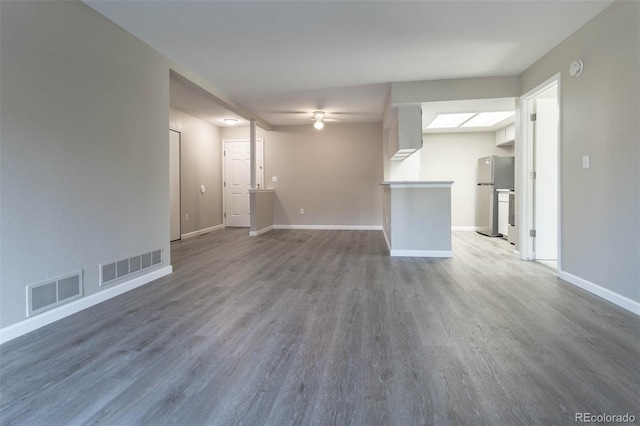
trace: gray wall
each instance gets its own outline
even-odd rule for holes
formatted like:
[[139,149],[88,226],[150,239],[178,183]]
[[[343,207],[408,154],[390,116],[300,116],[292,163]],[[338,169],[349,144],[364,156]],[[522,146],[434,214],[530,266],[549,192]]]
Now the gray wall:
[[393,188],[390,194],[391,226],[393,234],[389,235],[392,250],[418,250],[451,251],[451,203],[450,188]]
[[98,292],[98,264],[160,248],[164,250],[163,267],[170,264],[169,241],[168,135],[167,124],[169,112],[168,67],[160,55],[81,2],[0,2],[1,12],[1,144],[0,191],[1,195],[0,252],[2,267],[0,274],[0,328],[25,320],[25,285],[37,282],[81,269],[85,272],[84,288],[86,296]]
[[251,219],[250,230],[253,232],[258,232],[273,226],[273,201],[275,194],[270,191],[258,191],[250,194],[251,200]]
[[[222,224],[222,155],[220,133],[218,127],[171,107],[170,112],[170,128],[181,132],[181,233],[186,234]],[[200,185],[205,185],[205,194],[201,194]],[[185,220],[185,214],[189,214],[189,221]]]
[[452,227],[475,227],[476,175],[477,159],[488,155],[514,156],[514,146],[500,147],[495,147],[495,133],[483,132],[481,133],[458,133],[424,134],[423,138],[424,144],[419,153],[421,157],[421,180],[442,181],[454,181],[451,192],[452,212]]
[[393,228],[392,230],[391,211],[391,190],[388,186],[383,189],[383,205],[382,209],[383,217],[383,230],[387,238],[388,245],[390,246],[393,235],[392,236]]
[[[275,189],[274,208],[274,225],[330,225],[353,226],[382,226],[382,189],[380,185],[383,176],[382,163],[382,123],[367,123],[345,124],[327,123],[320,132],[311,125],[283,126],[269,132],[258,128],[257,137],[265,139],[265,187]],[[221,128],[222,139],[248,139],[248,128]],[[305,215],[298,214],[300,207],[305,209]],[[278,182],[272,182],[272,176],[278,176]]]
[[[222,141],[227,140],[250,140],[250,128],[247,126],[243,126],[239,127],[220,127],[221,137]],[[259,127],[256,127],[256,139],[263,139],[267,137],[272,133]]]
[[[640,175],[639,107],[640,79],[640,3],[617,1],[535,63],[521,75],[521,89],[524,94],[555,74],[561,72],[561,200],[562,270],[636,301],[640,301]],[[574,78],[568,75],[569,63],[580,58],[586,66],[581,76]],[[591,155],[591,168],[581,169],[582,155]]]

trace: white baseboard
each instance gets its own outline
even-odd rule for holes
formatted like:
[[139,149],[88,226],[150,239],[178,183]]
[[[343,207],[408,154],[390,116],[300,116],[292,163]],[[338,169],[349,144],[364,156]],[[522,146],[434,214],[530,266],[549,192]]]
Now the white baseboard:
[[184,234],[181,235],[181,238],[184,239],[190,238],[210,232],[225,228],[225,224],[222,224],[199,230]]
[[451,227],[452,231],[470,231],[474,232],[480,229],[479,227],[473,226],[453,226]]
[[449,258],[453,257],[453,251],[425,250],[390,250],[390,256],[395,257],[424,257],[445,258]]
[[250,231],[249,235],[255,237],[270,231],[274,229],[274,226],[272,225],[261,229],[257,231]]
[[387,247],[390,253],[390,257],[422,257],[445,258],[453,258],[453,251],[424,250],[392,250],[390,242],[386,233],[383,228],[383,233]]
[[382,226],[370,226],[348,225],[273,225],[273,229],[288,229],[293,230],[293,229],[316,230],[382,230]]
[[558,277],[574,285],[600,297],[637,315],[640,315],[640,302],[635,301],[596,284],[584,279],[563,271],[558,271]]
[[172,266],[168,266],[159,269],[91,295],[81,298],[69,303],[37,315],[15,324],[11,325],[0,330],[0,344],[4,343],[47,325],[95,305],[141,286],[172,273]]

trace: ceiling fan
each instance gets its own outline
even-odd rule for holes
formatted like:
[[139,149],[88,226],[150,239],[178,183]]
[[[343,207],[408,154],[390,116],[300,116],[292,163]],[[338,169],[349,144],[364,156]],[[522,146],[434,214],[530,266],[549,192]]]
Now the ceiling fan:
[[271,114],[275,114],[296,115],[291,119],[298,121],[307,121],[309,120],[316,121],[316,113],[322,113],[322,122],[345,122],[352,116],[364,115],[363,113],[353,112],[338,112],[330,110],[319,110],[301,111],[275,111]]

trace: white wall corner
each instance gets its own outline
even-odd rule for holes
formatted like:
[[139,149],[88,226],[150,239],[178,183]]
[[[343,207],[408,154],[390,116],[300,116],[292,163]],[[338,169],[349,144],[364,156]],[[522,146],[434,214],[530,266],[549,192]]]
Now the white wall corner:
[[383,233],[384,237],[387,247],[387,248],[391,253],[391,245],[387,235],[383,227]]

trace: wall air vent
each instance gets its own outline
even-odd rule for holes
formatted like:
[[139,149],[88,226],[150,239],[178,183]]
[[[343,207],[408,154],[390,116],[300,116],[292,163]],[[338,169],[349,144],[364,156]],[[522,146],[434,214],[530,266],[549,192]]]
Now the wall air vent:
[[78,271],[60,277],[35,284],[27,285],[27,316],[30,317],[45,311],[82,297],[83,293],[83,275],[82,271]]
[[99,281],[101,286],[107,285],[137,273],[151,267],[162,263],[162,251],[161,249],[124,259],[99,265],[100,279]]

